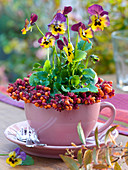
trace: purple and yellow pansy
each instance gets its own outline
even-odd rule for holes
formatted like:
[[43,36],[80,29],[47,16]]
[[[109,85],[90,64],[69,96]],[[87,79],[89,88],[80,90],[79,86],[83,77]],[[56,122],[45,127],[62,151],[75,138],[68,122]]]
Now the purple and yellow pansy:
[[102,6],[95,4],[93,5],[88,8],[88,12],[90,15],[89,21],[88,25],[91,27],[94,32],[99,31],[103,31],[104,27],[106,27],[110,25],[110,21],[108,16],[108,12],[103,10]]
[[22,34],[26,34],[27,31],[32,30],[32,27],[36,21],[37,21],[38,17],[36,14],[32,13],[30,19],[30,20],[29,22],[27,18],[25,21],[25,24],[23,29],[21,30]]
[[41,47],[44,48],[48,48],[52,46],[54,46],[55,42],[55,40],[59,38],[59,37],[56,36],[56,37],[52,35],[52,33],[51,32],[47,32],[44,37],[41,37],[38,41]]
[[20,152],[20,148],[19,147],[13,150],[13,151],[9,153],[9,157],[6,159],[6,163],[13,167],[18,166],[16,165],[21,165],[22,164],[22,160],[23,162],[26,158],[26,153],[22,151],[23,152]]
[[51,32],[54,36],[63,35],[66,31],[67,30],[66,17],[61,13],[57,13],[52,21],[48,26],[49,32]]
[[82,40],[87,41],[90,43],[89,37],[90,38],[94,37],[93,36],[93,32],[91,28],[88,28],[85,26],[86,25],[81,22],[78,23],[73,25],[72,24],[71,30],[74,31],[78,32],[80,37],[81,37]]
[[[72,62],[73,59],[74,59],[74,54],[73,54],[73,51],[74,50],[73,47],[71,43],[68,43],[68,41],[66,37],[63,37],[63,41],[62,40],[59,40],[57,42],[58,47],[60,50],[64,50],[65,53],[66,53],[67,56],[68,62]],[[64,41],[64,42],[63,42]]]

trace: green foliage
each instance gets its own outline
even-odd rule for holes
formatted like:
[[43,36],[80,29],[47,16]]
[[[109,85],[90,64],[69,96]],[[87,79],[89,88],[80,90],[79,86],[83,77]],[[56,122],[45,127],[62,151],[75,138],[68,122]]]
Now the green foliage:
[[[123,170],[119,164],[118,160],[125,158],[125,162],[128,166],[128,142],[127,142],[125,147],[115,144],[116,143],[113,138],[113,143],[109,144],[105,141],[105,144],[101,146],[99,145],[98,134],[98,128],[96,128],[95,131],[95,139],[96,147],[90,149],[85,147],[82,147],[77,153],[77,157],[71,153],[73,153],[72,149],[71,151],[68,150],[66,154],[70,156],[61,155],[62,160],[65,162],[68,168],[73,170],[77,169],[78,170],[82,170],[87,169],[85,170],[100,169],[110,169],[119,170]],[[81,141],[84,145],[85,146],[86,146],[85,141],[84,133],[80,122],[79,121],[77,128],[78,134]],[[107,130],[106,135],[107,139],[105,138],[106,141],[110,137],[109,134],[118,126],[114,126]]]
[[[92,49],[92,42],[89,43],[87,40],[86,45],[85,42],[86,41],[81,40],[78,44],[78,49],[81,50],[88,51],[86,50]],[[83,45],[85,44],[85,46]],[[84,46],[84,50],[83,48]]]
[[34,165],[34,161],[32,157],[28,155],[26,155],[26,159],[23,161],[21,165]]
[[82,130],[81,122],[79,122],[77,126],[77,130],[79,137],[79,138],[83,144],[86,144],[84,133],[83,128]]

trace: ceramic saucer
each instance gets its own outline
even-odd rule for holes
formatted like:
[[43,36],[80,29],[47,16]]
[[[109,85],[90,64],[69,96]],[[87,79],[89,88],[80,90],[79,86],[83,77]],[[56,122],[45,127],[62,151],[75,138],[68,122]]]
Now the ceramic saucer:
[[[52,158],[60,158],[59,155],[59,154],[63,154],[65,153],[67,148],[70,149],[75,150],[76,153],[82,146],[83,145],[78,145],[77,147],[71,146],[52,146],[48,145],[44,146],[37,146],[30,148],[31,147],[26,147],[25,142],[23,142],[19,141],[16,137],[16,132],[20,130],[22,126],[23,128],[27,127],[27,121],[21,121],[23,122],[19,122],[12,125],[7,128],[4,133],[8,140],[9,140],[19,145],[23,151],[24,151],[29,154],[36,156]],[[86,147],[91,148],[92,148],[96,145],[95,142],[94,136],[90,137],[89,136],[86,140]],[[104,144],[104,140],[107,129],[103,132],[104,133],[99,134],[98,140],[99,138],[99,144],[102,145]],[[112,135],[115,137],[113,138],[117,138],[118,134],[118,131],[115,129],[112,133]],[[98,128],[104,124],[102,123],[97,122],[96,126],[98,126]],[[107,142],[110,142],[109,138]]]

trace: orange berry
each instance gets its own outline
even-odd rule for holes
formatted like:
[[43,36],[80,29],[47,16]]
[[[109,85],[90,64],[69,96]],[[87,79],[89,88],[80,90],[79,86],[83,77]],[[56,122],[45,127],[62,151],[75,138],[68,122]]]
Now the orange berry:
[[43,100],[44,99],[42,95],[40,98],[40,100]]
[[45,105],[44,108],[47,109],[47,105]]
[[46,92],[49,88],[48,87],[44,87],[44,89]]
[[66,106],[66,110],[69,110],[69,106]]
[[77,100],[78,105],[79,104],[81,103],[81,99],[79,97]]
[[85,100],[85,104],[88,104],[88,102],[89,101]]
[[49,96],[48,92],[45,92],[45,96]]
[[38,107],[39,107],[39,105],[36,101],[35,106]]
[[30,100],[29,99],[25,102],[30,103]]
[[72,104],[73,103],[73,99],[71,98],[69,98],[69,100]]
[[42,103],[45,103],[47,101],[44,99],[43,98]]
[[68,105],[70,104],[68,100],[65,100],[65,104]]
[[53,108],[57,108],[57,105],[54,103],[52,104]]
[[47,108],[51,108],[51,105],[49,104],[48,103]]
[[107,99],[107,98],[106,94],[103,98],[103,99]]
[[69,110],[72,110],[72,106],[69,106]]
[[26,97],[23,97],[23,100],[26,101],[27,101]]
[[41,93],[36,93],[37,96],[41,96]]
[[102,101],[100,100],[96,100],[97,103]]
[[7,88],[7,92],[10,93],[11,93],[13,89],[12,85],[8,90]]

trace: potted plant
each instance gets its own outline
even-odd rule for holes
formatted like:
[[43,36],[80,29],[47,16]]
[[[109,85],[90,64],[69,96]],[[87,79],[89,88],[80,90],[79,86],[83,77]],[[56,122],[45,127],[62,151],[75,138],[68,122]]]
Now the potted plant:
[[[100,110],[107,106],[112,110],[112,114],[109,119],[103,127],[98,130],[101,132],[107,128],[114,120],[115,112],[114,107],[109,103],[101,103],[101,99],[106,99],[108,95],[110,97],[114,96],[114,92],[111,81],[103,81],[103,79],[97,77],[96,73],[93,69],[88,67],[90,59],[94,64],[99,61],[99,58],[95,55],[88,56],[86,52],[92,48],[92,43],[90,39],[93,39],[94,32],[101,31],[110,24],[108,12],[103,10],[102,6],[95,4],[88,8],[89,18],[88,27],[86,27],[84,23],[80,22],[72,25],[70,30],[68,14],[72,11],[72,6],[64,7],[64,11],[58,10],[54,16],[52,21],[48,25],[48,32],[44,34],[40,29],[36,23],[38,16],[32,13],[29,22],[26,18],[24,28],[21,30],[23,35],[30,30],[30,32],[35,25],[42,36],[38,41],[42,48],[47,48],[47,58],[43,66],[36,62],[33,67],[33,72],[23,79],[17,79],[15,83],[9,85],[7,90],[12,98],[18,100],[23,100],[25,103],[25,111],[27,119],[31,127],[35,129],[41,142],[52,145],[69,145],[72,141],[79,145],[81,143],[77,134],[77,126],[78,122],[81,122],[86,137],[94,134],[93,129],[96,124]],[[70,31],[74,31],[76,32],[76,40],[75,44],[71,42]],[[50,59],[49,49],[52,54]],[[67,31],[67,37],[63,36]]]

